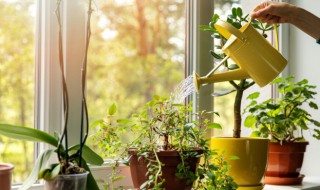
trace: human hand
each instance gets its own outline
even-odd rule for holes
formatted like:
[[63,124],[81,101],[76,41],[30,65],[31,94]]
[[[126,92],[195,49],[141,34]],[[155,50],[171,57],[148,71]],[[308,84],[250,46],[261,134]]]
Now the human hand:
[[257,6],[253,11],[251,15],[252,18],[255,18],[264,23],[266,23],[270,25],[277,23],[290,23],[293,18],[290,17],[292,17],[292,13],[294,10],[294,6],[290,4],[286,3],[280,3],[269,1],[265,1]]

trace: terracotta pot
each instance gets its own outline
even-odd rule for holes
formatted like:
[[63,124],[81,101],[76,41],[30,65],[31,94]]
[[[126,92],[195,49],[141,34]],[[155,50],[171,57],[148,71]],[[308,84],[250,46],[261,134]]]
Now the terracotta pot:
[[0,163],[0,189],[3,190],[10,190],[11,188],[12,174],[14,167],[13,165],[6,163]]
[[[179,155],[178,151],[161,151],[157,154],[160,161],[164,164],[162,167],[162,174],[163,172],[162,178],[165,179],[165,183],[161,187],[167,190],[189,190],[192,188],[192,184],[187,185],[185,180],[177,178],[175,175],[177,171],[177,166],[181,163],[181,159]],[[135,188],[139,189],[144,182],[148,180],[148,175],[146,175],[148,170],[147,166],[148,162],[147,160],[142,158],[138,159],[139,157],[135,150],[130,150],[129,153],[131,156],[129,161],[131,173],[132,180]],[[187,161],[191,169],[194,173],[198,164],[201,158],[189,158]],[[202,151],[199,151],[200,155]]]
[[281,145],[280,143],[274,142],[269,142],[269,155],[267,171],[266,176],[266,184],[285,185],[289,185],[300,184],[302,183],[303,175],[300,175],[300,171],[302,166],[304,155],[305,150],[306,152],[306,146],[310,143],[306,142],[285,142]]
[[[225,151],[225,157],[227,161],[231,166],[229,173],[234,179],[238,186],[238,190],[262,190],[264,185],[263,182],[266,170],[267,165],[268,149],[268,144],[269,140],[264,138],[211,138],[211,149],[217,149],[222,152]],[[231,156],[237,156],[241,159],[233,160],[227,159]]]

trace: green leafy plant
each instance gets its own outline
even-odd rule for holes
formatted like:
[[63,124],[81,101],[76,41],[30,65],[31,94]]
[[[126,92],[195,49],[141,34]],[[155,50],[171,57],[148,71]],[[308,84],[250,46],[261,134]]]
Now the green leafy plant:
[[[231,93],[236,92],[234,104],[234,124],[233,137],[238,139],[241,135],[241,124],[242,120],[241,115],[241,105],[244,91],[255,84],[253,81],[248,81],[248,79],[243,79],[239,81],[227,81],[232,85],[233,89],[221,92],[216,92],[211,95],[216,96],[223,96]],[[226,43],[227,39],[222,36],[217,30],[214,25],[220,18],[219,14],[214,14],[211,19],[211,22],[207,25],[201,25],[199,29],[212,33],[212,37],[220,43],[215,43],[215,49],[210,51],[211,55],[217,60],[222,60],[227,56],[221,50],[225,43]],[[227,17],[227,22],[231,24],[239,30],[243,25],[243,24],[248,23],[248,15],[244,15],[242,10],[239,6],[238,8],[232,8],[232,14]],[[261,31],[261,34],[265,37],[267,37],[266,31],[273,30],[273,26],[266,25],[256,20],[252,20],[251,23],[253,27]],[[232,70],[240,68],[236,64],[226,61],[224,64],[224,68],[227,70]]]
[[245,109],[245,113],[249,113],[244,122],[245,126],[253,129],[252,136],[269,138],[273,141],[280,142],[288,142],[305,141],[303,135],[303,131],[313,131],[313,137],[320,140],[320,130],[317,128],[310,128],[307,124],[312,124],[316,127],[320,127],[320,122],[313,119],[310,113],[304,108],[307,106],[312,109],[318,109],[318,105],[313,101],[314,97],[317,93],[315,90],[316,86],[309,84],[308,80],[304,79],[298,82],[293,82],[294,77],[291,76],[284,78],[281,77],[276,79],[271,83],[278,86],[279,92],[281,96],[275,100],[271,99],[266,100],[258,104],[257,98],[259,98],[260,92],[254,92],[247,97],[251,102]]
[[[92,0],[88,1],[86,40],[85,53],[81,70],[82,74],[82,107],[81,124],[79,134],[80,141],[78,145],[70,146],[68,144],[68,125],[69,101],[66,80],[64,73],[62,31],[62,26],[60,9],[61,1],[63,0],[57,0],[57,5],[55,13],[57,18],[59,30],[59,63],[61,71],[62,91],[64,118],[64,124],[62,133],[60,134],[51,135],[43,131],[31,128],[7,124],[0,124],[0,134],[2,135],[20,140],[46,143],[52,147],[40,154],[30,175],[20,189],[27,189],[38,179],[43,179],[48,181],[53,180],[60,174],[63,175],[84,173],[90,170],[87,164],[88,163],[95,165],[100,165],[103,163],[103,159],[86,145],[85,145],[89,129],[87,107],[85,94],[86,82],[86,77],[87,55],[90,39],[90,21],[92,10]],[[94,190],[99,188],[91,173],[89,172],[86,189]],[[49,164],[49,160],[53,153],[57,153],[58,163]]]
[[[95,122],[94,126],[100,129],[95,138],[100,140],[99,143],[103,148],[106,144],[106,155],[112,155],[117,149],[123,151],[119,155],[122,160],[129,160],[128,151],[135,150],[141,159],[147,160],[148,164],[148,180],[139,188],[148,189],[151,185],[153,189],[162,189],[162,186],[165,182],[162,176],[162,169],[163,165],[159,159],[157,153],[163,150],[174,150],[178,151],[182,161],[177,167],[177,171],[176,176],[181,179],[186,179],[187,183],[191,184],[196,181],[194,184],[194,189],[219,189],[219,187],[225,187],[225,189],[236,189],[237,186],[231,177],[226,174],[229,168],[225,160],[220,156],[221,163],[210,162],[220,155],[214,150],[210,150],[208,141],[205,136],[207,128],[221,128],[220,123],[209,123],[208,115],[218,113],[202,111],[198,113],[193,113],[190,105],[175,104],[169,99],[155,95],[152,101],[147,103],[144,110],[137,114],[133,114],[131,118],[119,119],[115,122],[114,114],[116,113],[116,106],[112,105],[109,110],[109,114],[106,119]],[[203,159],[199,165],[196,173],[192,172],[188,162],[190,157],[202,157]],[[129,142],[125,142],[120,138],[124,133],[129,134],[136,134],[138,135]],[[221,181],[227,178],[223,184]],[[119,127],[121,130],[114,130]]]

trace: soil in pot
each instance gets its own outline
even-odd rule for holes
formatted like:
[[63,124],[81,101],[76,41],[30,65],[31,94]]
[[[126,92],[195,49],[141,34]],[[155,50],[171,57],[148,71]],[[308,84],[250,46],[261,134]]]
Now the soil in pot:
[[12,174],[14,167],[13,165],[6,163],[0,163],[0,189],[3,190],[10,190],[11,188]]
[[[157,153],[160,161],[165,165],[162,166],[162,170],[163,174],[162,177],[166,181],[161,187],[167,190],[191,190],[193,184],[186,184],[186,180],[177,178],[175,175],[177,172],[177,166],[181,163],[181,159],[177,151],[162,151]],[[148,162],[143,158],[139,159],[136,151],[132,150],[128,152],[131,156],[129,161],[131,173],[132,180],[135,188],[139,189],[142,184],[148,180],[148,176],[146,175],[148,170],[147,166]],[[191,169],[194,173],[198,164],[200,160],[200,158],[193,157],[195,158],[188,158],[187,162]]]
[[266,184],[281,185],[292,185],[301,184],[304,176],[300,174],[300,171],[302,166],[304,155],[308,142],[285,142],[281,145],[280,143],[274,142],[270,142],[269,145],[268,164],[265,181]]
[[45,185],[45,189],[48,190],[84,190],[86,189],[87,177],[89,173],[90,172],[86,172],[86,173],[77,174],[63,175],[58,175],[54,180],[50,181],[46,181]]

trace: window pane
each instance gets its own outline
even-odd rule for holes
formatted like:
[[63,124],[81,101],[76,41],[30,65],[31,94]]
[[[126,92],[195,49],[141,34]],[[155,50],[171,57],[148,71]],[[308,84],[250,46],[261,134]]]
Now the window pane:
[[[220,117],[215,117],[215,121],[221,123],[224,129],[220,130],[215,130],[215,135],[217,135],[221,134],[224,136],[232,136],[233,124],[234,126],[233,119],[234,116],[233,107],[236,93],[231,93],[227,95],[214,98],[214,110],[220,113]],[[227,16],[231,14],[231,9],[234,7],[241,7],[240,2],[240,0],[216,0],[218,1],[214,1],[214,13],[218,14],[222,19],[226,20]],[[227,82],[224,82],[220,83],[215,83],[214,86],[214,91],[217,92],[221,92],[229,90],[234,88],[232,85]],[[217,62],[220,60],[215,60],[213,61]],[[215,41],[214,43],[220,43],[216,41]]]
[[[91,123],[106,116],[108,108],[115,101],[118,106],[118,116],[123,117],[127,117],[141,108],[146,102],[151,100],[153,94],[157,94],[168,97],[178,83],[184,79],[184,49],[185,27],[185,4],[183,0],[116,0],[110,1],[96,0],[100,10],[94,13],[92,23],[92,35],[89,53],[87,95],[90,119]],[[95,133],[96,129],[91,129],[91,133]]]
[[[17,124],[32,127],[34,126],[34,23],[35,7],[34,0],[25,0],[21,1],[11,0],[0,0],[0,122],[3,123]],[[0,162],[9,162],[15,165],[13,180],[14,183],[20,183],[24,181],[30,172],[33,166],[34,156],[34,150],[33,143],[28,143],[20,141],[15,141],[11,139],[0,136]]]

